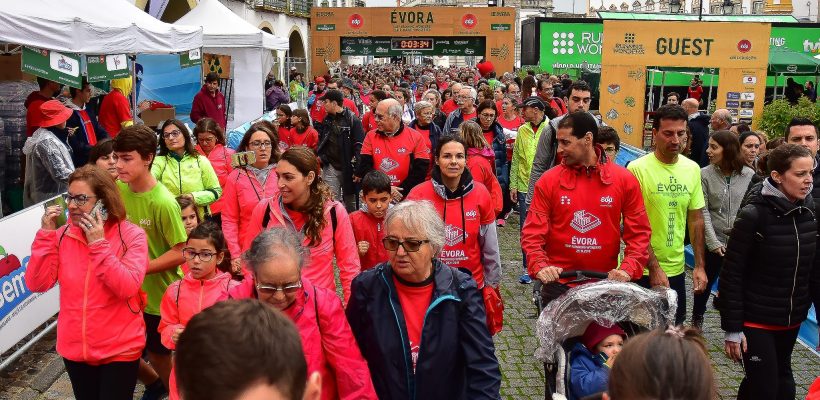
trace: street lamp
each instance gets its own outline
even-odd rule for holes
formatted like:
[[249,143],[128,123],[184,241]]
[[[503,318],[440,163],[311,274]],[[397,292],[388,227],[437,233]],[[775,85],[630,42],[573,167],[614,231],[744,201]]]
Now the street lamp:
[[730,0],[724,0],[724,1],[721,7],[722,7],[722,11],[723,15],[730,15],[733,13],[734,9],[734,3]]

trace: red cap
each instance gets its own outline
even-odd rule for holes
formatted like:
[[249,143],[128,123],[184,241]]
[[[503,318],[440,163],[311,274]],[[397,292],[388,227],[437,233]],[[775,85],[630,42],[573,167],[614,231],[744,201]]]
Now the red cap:
[[614,324],[608,328],[593,322],[591,322],[586,329],[581,339],[581,343],[589,350],[593,353],[596,346],[607,337],[611,335],[619,335],[624,338],[626,338],[625,332],[616,324]]
[[325,83],[325,79],[321,76],[315,78],[315,83]]
[[40,125],[42,127],[50,127],[58,125],[68,120],[72,114],[72,110],[63,105],[59,100],[49,100],[40,105],[41,120]]

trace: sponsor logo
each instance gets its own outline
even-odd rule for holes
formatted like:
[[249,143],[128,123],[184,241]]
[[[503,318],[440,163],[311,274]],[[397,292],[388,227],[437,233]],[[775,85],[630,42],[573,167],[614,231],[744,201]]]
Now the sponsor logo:
[[739,118],[738,120],[738,124],[739,123],[751,124],[752,123],[752,119],[750,118]]
[[446,245],[450,246],[454,246],[466,239],[469,235],[464,232],[462,228],[448,224],[445,227],[445,241]]
[[106,66],[108,71],[115,71],[127,68],[126,56],[123,53],[118,55],[110,55],[106,56]]
[[560,199],[560,204],[564,205],[568,205],[571,204],[571,200],[568,196],[562,195]]
[[477,217],[478,214],[476,210],[467,210],[469,211],[465,212],[465,216],[468,218],[473,218]]
[[611,206],[614,201],[615,200],[611,197],[613,196],[602,196],[600,199],[601,204]]
[[510,31],[511,29],[511,25],[509,24],[491,24],[491,31]]
[[464,50],[464,54],[469,55],[471,55],[475,53],[475,50],[470,48]]
[[739,102],[737,101],[727,101],[726,103],[726,107],[729,108],[738,108],[739,106]]
[[743,77],[743,84],[755,84],[757,81],[757,77],[755,76],[748,76],[748,75]]
[[200,49],[193,49],[188,52],[188,56],[189,60],[199,60],[201,57],[201,53]]
[[748,101],[752,101],[755,100],[755,93],[751,92],[742,92],[744,93],[740,93],[740,100]]
[[806,52],[812,53],[815,54],[820,54],[820,41],[814,41],[804,40],[803,45],[805,53]]
[[739,107],[742,108],[746,109],[750,109],[754,108],[754,102],[752,101],[741,101]]
[[478,21],[477,17],[473,14],[468,13],[463,16],[461,22],[462,22],[462,26],[467,29],[472,29],[476,27],[478,23]]
[[335,24],[318,24],[317,27],[317,31],[335,31]]
[[375,51],[377,52],[375,53],[388,53],[389,51],[389,49],[382,47],[376,47]]
[[738,51],[742,53],[746,53],[750,51],[752,48],[752,44],[749,40],[745,39],[742,40],[741,40],[737,43],[737,47]]
[[78,77],[80,73],[80,66],[78,61],[67,57],[57,52],[50,52],[49,56],[50,58],[50,67],[55,70],[70,76]]
[[401,147],[397,149],[397,152],[400,153],[406,153],[407,151],[408,150],[404,147]]
[[738,92],[727,92],[727,99],[730,100],[740,100],[740,93]]
[[387,157],[383,159],[382,160],[380,164],[379,169],[384,172],[387,173],[395,169],[399,166],[398,162],[388,157]]
[[729,111],[731,115],[736,117],[738,114],[738,110],[736,109],[729,109]]
[[353,29],[359,29],[363,26],[364,22],[364,21],[363,17],[359,14],[357,13],[353,13],[348,19],[348,25]]
[[492,13],[491,11],[491,16],[506,16],[508,17],[513,15],[509,12],[505,11],[493,11]]
[[755,112],[751,109],[740,109],[739,112],[738,116],[741,117],[747,117],[745,118],[753,117],[754,113]]
[[780,47],[784,46],[786,41],[785,38],[781,37],[771,37],[770,40],[770,46],[779,47]]
[[572,220],[570,224],[575,230],[581,233],[585,233],[595,228],[601,224],[600,219],[596,216],[584,210],[580,210],[575,212]]
[[331,12],[324,11],[320,12],[317,12],[317,18],[324,17],[332,17],[335,15],[334,12]]
[[597,55],[601,54],[601,40],[602,34],[599,32],[595,33],[589,32],[557,32],[552,33],[553,42],[552,54],[569,54],[571,55],[576,53],[584,55]]
[[625,33],[623,43],[616,43],[613,50],[614,52],[619,54],[638,55],[645,54],[645,47],[641,44],[636,44],[636,33]]

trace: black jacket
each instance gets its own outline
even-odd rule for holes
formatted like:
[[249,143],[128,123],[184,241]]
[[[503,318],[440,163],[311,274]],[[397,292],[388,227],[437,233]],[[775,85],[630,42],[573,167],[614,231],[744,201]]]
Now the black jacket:
[[[85,129],[82,125],[78,109],[72,109],[72,114],[67,121],[66,125],[66,129],[59,131],[58,137],[72,149],[72,158],[75,168],[79,168],[87,163],[90,150],[92,146],[89,143]],[[103,127],[98,123],[98,119],[96,115],[90,107],[85,108],[96,136],[97,142],[101,141],[109,136]],[[70,136],[68,134],[70,128],[76,128]]]
[[813,300],[816,305],[820,294],[820,269],[815,268],[818,226],[815,216],[815,205],[811,195],[795,204],[782,197],[763,193],[763,188],[770,179],[753,187],[747,197],[748,202],[739,213],[729,238],[720,278],[718,307],[721,313],[721,328],[727,332],[741,332],[744,322],[781,326],[789,326],[803,322]]
[[[409,171],[407,176],[398,187],[402,189],[401,194],[405,196],[417,185],[424,182],[431,160],[429,159],[417,159],[411,154],[411,158]],[[374,163],[372,155],[361,155],[360,162],[357,167],[356,172],[356,176],[362,178],[369,172],[374,169]],[[401,125],[395,136],[403,134],[407,126],[401,121]],[[375,135],[384,135],[386,134],[376,129]]]
[[471,277],[434,259],[434,287],[431,302],[427,310],[422,329],[422,340],[414,375],[404,317],[393,280],[393,273],[389,263],[383,263],[357,276],[351,285],[351,295],[346,314],[352,330],[363,356],[367,361],[378,398],[397,400],[401,399],[420,400],[499,399],[501,376],[493,342],[486,325],[486,317],[482,295]]
[[[344,193],[355,193],[352,178],[356,167],[360,162],[360,154],[365,135],[361,122],[351,110],[344,108],[342,112],[337,114],[328,114],[322,123],[316,125],[320,136],[317,148],[317,153],[323,166],[332,165],[332,160],[337,160],[341,165],[333,166],[343,171],[342,185]],[[335,137],[341,149],[341,154],[330,154],[329,138]]]
[[692,144],[689,158],[699,164],[701,168],[708,166],[709,164],[708,158],[706,154],[706,150],[708,146],[710,119],[709,115],[701,114],[696,117],[688,121],[688,126],[692,135]]

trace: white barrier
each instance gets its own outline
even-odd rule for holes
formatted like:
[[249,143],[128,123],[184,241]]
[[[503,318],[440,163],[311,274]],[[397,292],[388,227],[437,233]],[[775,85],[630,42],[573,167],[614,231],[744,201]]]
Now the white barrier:
[[0,220],[0,246],[2,250],[0,256],[0,355],[10,349],[53,316],[59,311],[59,291],[56,287],[45,293],[32,293],[25,284],[25,273],[31,253],[31,245],[40,226],[43,213],[43,205],[39,204]]

